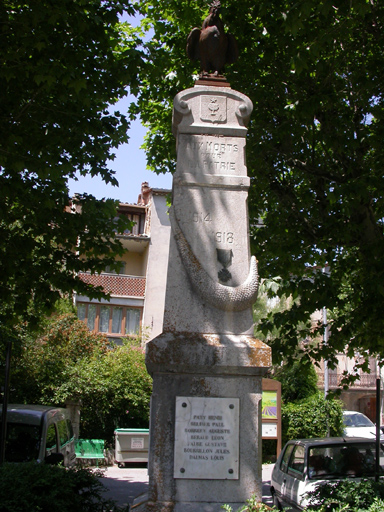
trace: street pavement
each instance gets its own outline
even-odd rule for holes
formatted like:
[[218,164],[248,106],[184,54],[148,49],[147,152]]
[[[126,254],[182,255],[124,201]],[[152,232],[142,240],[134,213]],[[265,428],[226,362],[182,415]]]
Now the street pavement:
[[[134,499],[148,491],[148,472],[145,464],[137,464],[126,468],[120,468],[116,465],[103,468],[104,475],[101,480],[106,490],[104,496],[114,500],[121,507],[127,507],[127,505],[132,503]],[[269,490],[271,475],[273,464],[268,464],[262,466],[262,479],[263,483],[262,492],[262,501],[272,507],[272,499]]]
[[135,498],[148,491],[148,471],[145,463],[135,463],[126,468],[119,468],[116,464],[105,468],[101,468],[104,474],[101,481],[106,489],[104,497],[112,499],[122,508],[132,503]]

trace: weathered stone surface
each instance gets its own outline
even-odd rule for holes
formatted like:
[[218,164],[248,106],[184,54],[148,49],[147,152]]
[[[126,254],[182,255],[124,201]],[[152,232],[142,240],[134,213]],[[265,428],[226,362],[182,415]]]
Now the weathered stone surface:
[[[229,503],[236,511],[253,493],[261,500],[261,379],[271,364],[271,349],[253,336],[252,304],[256,298],[258,282],[256,261],[250,259],[247,201],[249,183],[245,157],[245,136],[252,105],[247,97],[229,88],[198,85],[177,95],[174,104],[173,130],[177,140],[177,169],[174,176],[172,205],[170,215],[172,229],[167,281],[163,333],[148,343],[146,350],[146,365],[153,378],[153,392],[151,404],[148,501],[143,509],[147,512],[219,512],[223,503]],[[199,468],[197,459],[190,458],[194,440],[190,437],[185,425],[194,420],[193,415],[222,417],[228,437],[222,441],[227,447],[216,447],[210,432],[204,434],[208,436],[208,460]],[[236,407],[236,418],[219,411],[223,403]],[[207,414],[179,412],[183,402],[187,409],[199,411],[202,405]],[[213,453],[213,449],[226,450],[230,453]],[[211,455],[223,455],[223,459],[211,459]]]
[[176,138],[182,133],[203,134],[216,134],[222,136],[245,136],[247,132],[247,127],[253,107],[251,100],[243,94],[237,91],[223,87],[196,86],[179,93],[174,100],[173,125],[173,132]]
[[[177,169],[174,177],[172,207],[172,215],[191,250],[212,281],[229,288],[239,287],[247,280],[250,269],[250,261],[247,198],[249,184],[245,156],[245,142],[246,128],[252,109],[251,101],[242,94],[227,88],[197,86],[177,94],[174,104],[174,132],[177,137]],[[253,334],[253,319],[250,304],[245,309],[228,314],[228,309],[215,306],[205,297],[200,295],[192,283],[174,237],[171,241],[164,324],[164,331],[181,331],[185,332]],[[208,287],[207,280],[201,280],[200,288],[203,292]]]
[[151,375],[160,371],[172,373],[204,373],[209,369],[210,374],[248,375],[262,376],[271,365],[271,352],[269,347],[255,338],[244,335],[221,335],[193,333],[168,333],[161,334],[147,344],[146,357],[147,369]]
[[[228,503],[235,509],[254,493],[261,499],[261,445],[258,441],[260,430],[261,380],[252,376],[226,376],[211,375],[208,367],[206,374],[189,374],[179,375],[159,373],[154,374],[154,388],[151,405],[151,428],[149,469],[150,473],[149,486],[149,501],[157,504],[159,508],[154,510],[163,510],[160,504],[173,503],[175,508],[170,510],[190,510],[184,507],[188,503],[191,510],[220,510],[221,504]],[[176,407],[176,396],[200,397],[239,398],[240,405],[239,418],[239,478],[235,480],[208,479],[210,480],[174,479],[174,454]],[[214,507],[205,509],[205,506]]]

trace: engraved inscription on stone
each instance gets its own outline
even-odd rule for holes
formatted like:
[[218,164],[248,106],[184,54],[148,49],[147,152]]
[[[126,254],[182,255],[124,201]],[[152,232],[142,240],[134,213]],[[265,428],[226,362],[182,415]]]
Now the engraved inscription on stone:
[[200,116],[202,121],[210,122],[215,123],[225,123],[227,120],[227,98],[222,96],[203,95],[201,98],[201,112]]
[[246,175],[246,170],[244,156],[244,140],[234,137],[222,137],[206,135],[187,135],[181,134],[178,140],[178,163],[179,169],[186,170],[195,174],[201,174],[232,176]]
[[175,439],[174,460],[174,478],[195,479],[239,479],[239,398],[233,398],[176,397]]

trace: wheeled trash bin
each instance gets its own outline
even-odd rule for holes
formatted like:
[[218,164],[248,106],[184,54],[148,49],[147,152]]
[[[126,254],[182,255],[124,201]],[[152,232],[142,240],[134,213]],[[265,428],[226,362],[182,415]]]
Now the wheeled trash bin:
[[114,431],[115,437],[115,461],[118,465],[121,468],[125,467],[127,463],[148,462],[149,440],[149,429],[137,429],[119,428]]

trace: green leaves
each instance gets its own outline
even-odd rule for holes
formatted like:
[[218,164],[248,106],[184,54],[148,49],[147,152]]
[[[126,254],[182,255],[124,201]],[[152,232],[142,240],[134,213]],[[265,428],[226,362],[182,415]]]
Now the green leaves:
[[38,335],[25,334],[22,325],[18,327],[18,339],[23,338],[23,343],[14,350],[12,381],[11,402],[20,403],[64,404],[67,399],[81,401],[81,436],[88,438],[100,438],[112,442],[115,428],[133,427],[142,428],[148,427],[149,415],[149,404],[152,387],[152,380],[146,370],[144,353],[139,341],[133,342],[125,341],[123,345],[111,345],[103,335],[91,332],[83,322],[77,319],[74,314],[68,313],[45,319],[42,329]]
[[[1,26],[0,79],[3,86],[0,98],[0,263],[2,270],[0,282],[0,298],[3,306],[0,318],[12,325],[20,317],[39,317],[39,307],[49,308],[61,293],[79,292],[100,297],[100,291],[85,286],[77,277],[78,271],[99,268],[112,262],[122,249],[114,234],[117,202],[99,201],[89,195],[80,195],[76,200],[84,215],[71,212],[67,181],[79,174],[99,175],[107,183],[118,184],[109,163],[115,148],[128,140],[129,121],[124,114],[109,111],[108,106],[127,94],[126,88],[131,83],[135,84],[137,70],[142,64],[138,38],[129,39],[118,23],[118,17],[124,10],[132,15],[134,10],[129,1],[76,0],[57,2],[44,1],[19,3],[12,0],[5,0],[0,7]],[[87,265],[84,257],[92,253]]]
[[292,439],[315,438],[328,437],[328,428],[331,436],[337,436],[342,435],[343,430],[341,402],[336,399],[327,399],[319,394],[297,403],[282,404],[282,419],[283,443]]
[[56,388],[55,393],[57,399],[63,400],[69,397],[81,400],[82,406],[81,435],[85,437],[102,438],[112,442],[115,428],[144,428],[148,426],[149,418],[149,405],[152,388],[152,380],[146,370],[144,359],[144,352],[140,347],[126,343],[121,346],[116,346],[100,357],[96,351],[92,358],[85,358],[69,369],[67,374],[68,380]]
[[[278,294],[297,297],[296,305],[263,325],[275,333],[277,325],[281,332],[273,347],[277,358],[295,354],[303,336],[315,337],[319,333],[307,327],[311,314],[325,306],[331,311],[332,350],[337,353],[349,342],[351,349],[366,349],[372,354],[381,353],[384,347],[381,291],[377,283],[384,281],[383,196],[384,79],[383,72],[383,8],[380,3],[361,0],[352,3],[308,0],[297,3],[283,0],[274,3],[226,0],[222,14],[227,30],[236,36],[240,50],[239,61],[225,71],[231,86],[251,97],[254,107],[248,132],[247,151],[248,172],[252,183],[249,195],[252,252],[257,255],[261,276],[268,279],[280,276],[282,281]],[[196,64],[188,61],[184,51],[187,35],[194,26],[200,27],[208,5],[202,1],[174,1],[139,2],[138,8],[144,17],[143,28],[153,30],[153,38],[143,46],[145,65],[139,70],[137,110],[149,128],[145,144],[149,167],[156,172],[173,171],[175,167],[175,141],[171,133],[172,101],[177,92],[194,85],[193,75],[198,72]],[[309,344],[307,350],[318,359],[325,352],[323,347]],[[330,265],[330,275],[325,277],[310,268],[320,269]],[[263,227],[256,221],[263,218]]]
[[105,498],[105,489],[100,478],[101,472],[88,468],[67,468],[41,463],[34,462],[23,463],[5,463],[0,466],[0,498],[3,512],[22,512],[26,510],[44,512],[52,510],[53,502],[56,512],[100,512],[107,510],[114,512],[121,510],[114,501]]
[[317,377],[313,364],[310,360],[297,360],[291,365],[285,364],[281,366],[275,366],[274,371],[273,378],[281,382],[281,394],[282,402],[287,404],[289,402],[298,402],[301,400],[312,397],[318,394]]
[[310,510],[333,510],[349,512],[362,511],[379,512],[383,510],[384,506],[384,487],[382,481],[376,482],[373,479],[357,481],[354,479],[346,480],[348,479],[337,482],[324,482],[308,494],[310,501]]

